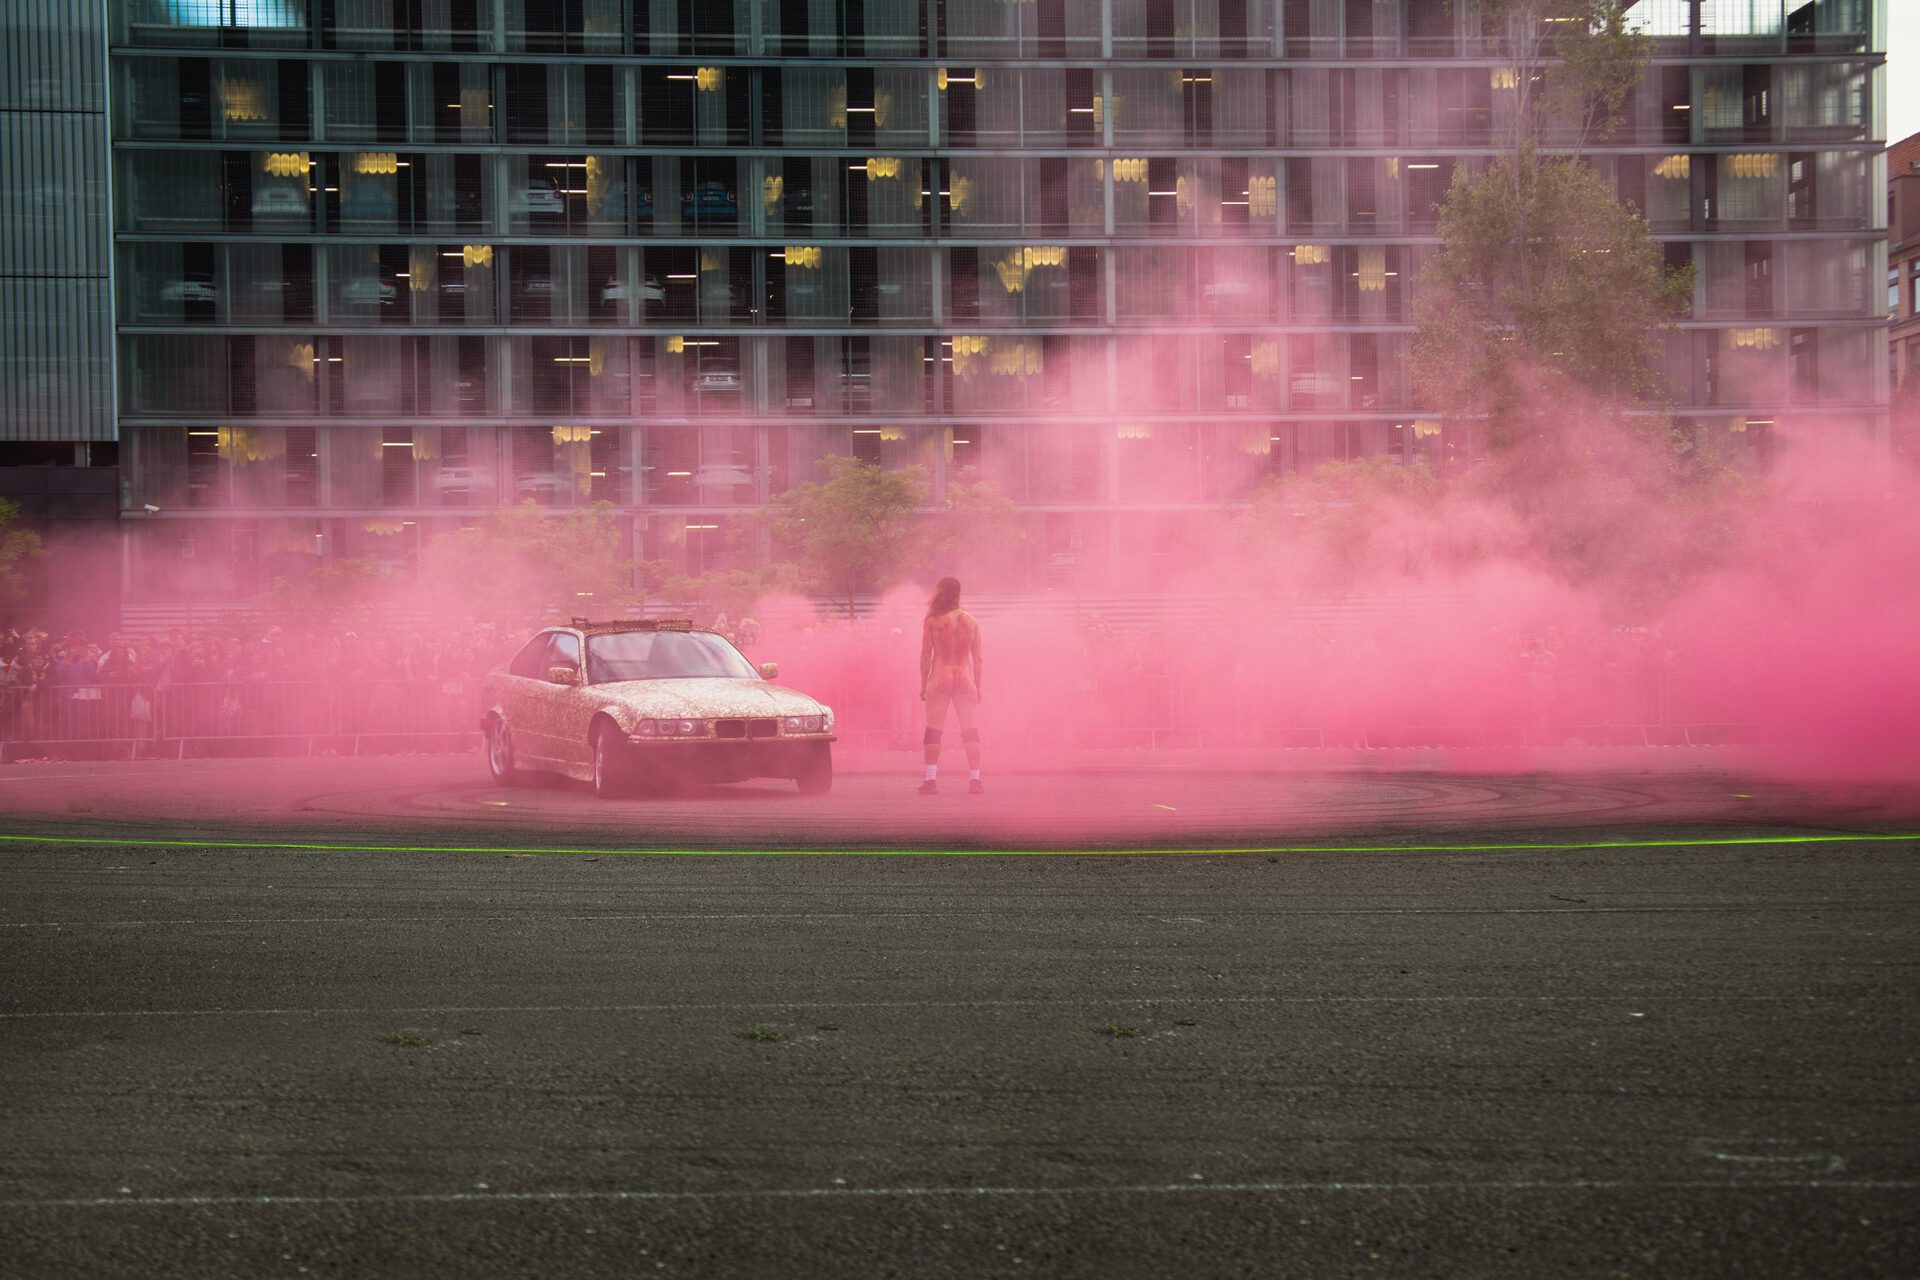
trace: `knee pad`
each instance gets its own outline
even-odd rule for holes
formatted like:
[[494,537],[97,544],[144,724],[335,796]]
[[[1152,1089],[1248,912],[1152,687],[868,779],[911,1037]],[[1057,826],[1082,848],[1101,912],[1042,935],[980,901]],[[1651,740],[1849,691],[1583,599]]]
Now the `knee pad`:
[[980,734],[977,729],[970,728],[964,730],[962,735],[964,743],[971,744],[979,744],[981,740]]
[[942,729],[928,728],[924,731],[923,740],[923,745],[939,745],[942,740]]

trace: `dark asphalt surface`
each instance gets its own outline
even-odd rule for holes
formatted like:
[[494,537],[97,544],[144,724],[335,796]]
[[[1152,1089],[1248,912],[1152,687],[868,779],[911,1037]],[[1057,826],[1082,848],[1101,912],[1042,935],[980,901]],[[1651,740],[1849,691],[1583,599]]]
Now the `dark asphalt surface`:
[[[0,1271],[21,1276],[717,1275],[1913,1276],[1920,1253],[1920,840],[1440,853],[998,857],[662,857],[153,848],[118,841],[185,825],[181,804],[143,817],[125,803],[79,814],[48,775],[0,795],[8,834],[47,837],[0,846],[0,1079]],[[251,793],[233,804],[228,834],[331,842],[685,842],[689,832],[760,838],[774,806],[810,820],[843,812],[736,788],[629,811],[562,787],[507,793],[538,816],[519,825],[437,804],[375,819],[315,796],[350,794],[348,773],[317,768],[288,793],[313,821],[293,822]],[[1734,805],[1724,780],[1558,780],[1556,794],[1651,796],[1603,825],[1592,804],[1526,817],[1541,779],[1449,781],[1494,796],[1474,822],[1510,841],[1786,833],[1784,792]],[[1140,801],[1166,778],[1035,781],[1065,813]],[[1403,778],[1351,794],[1395,844],[1416,836],[1418,799],[1388,802]],[[853,830],[861,783],[835,792]],[[61,844],[56,826],[109,843]],[[187,825],[222,831],[211,809]]]

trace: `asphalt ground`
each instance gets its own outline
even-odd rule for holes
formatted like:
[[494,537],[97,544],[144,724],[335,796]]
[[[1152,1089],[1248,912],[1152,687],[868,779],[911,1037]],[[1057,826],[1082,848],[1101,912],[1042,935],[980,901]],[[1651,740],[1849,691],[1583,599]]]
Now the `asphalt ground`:
[[[0,1261],[16,1276],[718,1275],[1913,1276],[1920,1247],[1919,809],[1901,792],[1793,788],[1717,773],[1564,776],[1055,774],[996,778],[988,796],[912,796],[912,777],[855,775],[818,801],[769,782],[607,804],[570,785],[487,790],[459,758],[0,768],[0,1080]],[[886,849],[888,856],[655,855],[695,848]],[[928,843],[974,852],[1013,843],[1047,855],[913,853]],[[1264,852],[1125,853],[1145,844]]]

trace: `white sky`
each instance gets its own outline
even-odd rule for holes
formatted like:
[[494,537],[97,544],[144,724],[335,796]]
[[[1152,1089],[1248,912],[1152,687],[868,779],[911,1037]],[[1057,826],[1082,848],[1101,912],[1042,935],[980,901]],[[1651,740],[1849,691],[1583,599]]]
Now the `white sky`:
[[1920,0],[1888,0],[1888,142],[1896,142],[1920,131]]

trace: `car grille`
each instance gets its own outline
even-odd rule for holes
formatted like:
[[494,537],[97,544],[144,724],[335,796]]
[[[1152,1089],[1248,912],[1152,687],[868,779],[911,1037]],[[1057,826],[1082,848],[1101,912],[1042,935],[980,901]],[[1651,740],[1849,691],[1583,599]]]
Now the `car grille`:
[[773,719],[719,719],[714,722],[715,737],[723,739],[760,738],[769,738],[777,736],[777,721]]

